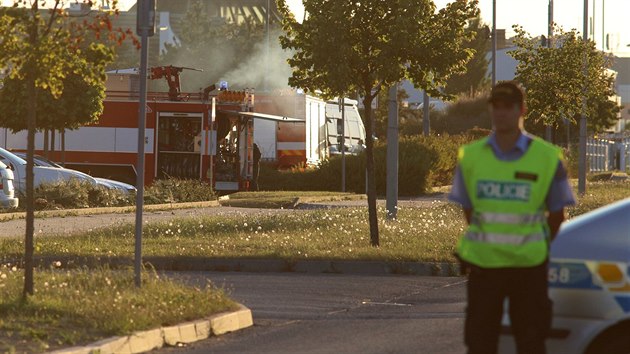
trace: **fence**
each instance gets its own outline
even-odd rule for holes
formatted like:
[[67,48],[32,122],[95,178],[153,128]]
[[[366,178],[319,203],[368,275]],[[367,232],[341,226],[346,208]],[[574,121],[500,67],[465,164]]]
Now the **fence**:
[[613,141],[605,139],[589,138],[587,141],[587,163],[589,172],[602,172],[615,170],[626,171],[630,171],[630,138],[625,138],[618,141]]

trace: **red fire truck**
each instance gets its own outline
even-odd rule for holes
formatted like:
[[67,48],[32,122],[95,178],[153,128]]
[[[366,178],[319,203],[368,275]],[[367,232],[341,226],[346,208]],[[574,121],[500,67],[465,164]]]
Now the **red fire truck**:
[[[151,69],[151,79],[166,78],[169,84],[169,92],[149,92],[147,102],[145,153],[146,164],[144,180],[147,185],[155,179],[171,177],[211,181],[215,190],[228,192],[248,189],[253,173],[253,119],[289,122],[290,118],[254,112],[254,94],[248,90],[244,91],[214,90],[213,86],[196,93],[182,93],[179,89],[179,81],[172,80],[183,68],[171,67],[161,67]],[[139,83],[137,70],[108,72],[106,99],[104,103],[104,112],[97,124],[57,134],[52,160],[62,161],[62,149],[66,167],[82,171],[95,176],[106,177],[134,184],[136,179],[137,142],[139,101],[137,88]],[[25,132],[14,134],[6,130],[0,133],[0,145],[10,150],[24,150],[26,146]],[[43,149],[43,137],[40,132],[36,138],[36,153],[42,154]]]

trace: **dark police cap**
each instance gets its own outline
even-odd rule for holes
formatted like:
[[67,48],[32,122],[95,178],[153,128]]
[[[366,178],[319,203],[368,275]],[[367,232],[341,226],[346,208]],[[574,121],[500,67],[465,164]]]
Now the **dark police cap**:
[[499,83],[492,89],[490,97],[488,103],[502,102],[507,103],[517,104],[522,107],[524,106],[525,95],[524,92],[518,83],[511,81],[508,81]]

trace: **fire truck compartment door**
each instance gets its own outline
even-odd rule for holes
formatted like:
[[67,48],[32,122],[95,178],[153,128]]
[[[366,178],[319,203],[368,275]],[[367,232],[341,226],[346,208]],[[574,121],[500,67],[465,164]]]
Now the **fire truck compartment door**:
[[305,120],[296,118],[281,116],[262,113],[254,112],[247,112],[225,111],[220,111],[221,113],[225,113],[229,114],[261,119],[279,122],[305,122]]
[[[207,137],[208,142],[207,155],[216,155],[217,135],[216,130],[209,130],[208,132],[208,139]],[[206,155],[206,131],[204,130],[199,138],[195,138],[200,140],[200,148],[202,155]]]

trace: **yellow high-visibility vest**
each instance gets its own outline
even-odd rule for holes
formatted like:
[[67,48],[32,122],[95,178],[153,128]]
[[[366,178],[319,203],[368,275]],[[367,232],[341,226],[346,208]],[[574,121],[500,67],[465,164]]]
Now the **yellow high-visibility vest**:
[[545,200],[556,171],[559,161],[563,158],[561,149],[534,136],[528,149],[522,157],[514,161],[502,161],[496,158],[487,137],[460,148],[458,157],[461,171],[472,206],[471,223],[458,243],[457,250],[459,257],[468,262],[478,266],[487,268],[536,266],[544,262],[548,255],[548,239],[549,235],[545,212]]

